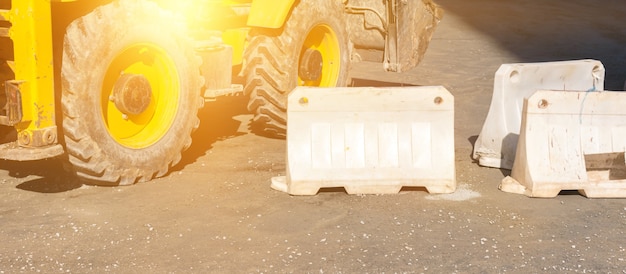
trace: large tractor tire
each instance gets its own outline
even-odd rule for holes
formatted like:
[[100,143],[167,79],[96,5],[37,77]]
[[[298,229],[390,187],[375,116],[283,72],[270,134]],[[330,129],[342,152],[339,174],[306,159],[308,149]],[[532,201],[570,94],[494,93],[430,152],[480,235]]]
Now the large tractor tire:
[[89,14],[72,22],[68,27],[64,42],[62,73],[63,141],[68,152],[71,169],[78,176],[96,184],[109,185],[127,185],[150,180],[166,174],[169,168],[181,161],[181,152],[191,145],[191,132],[199,126],[197,114],[203,103],[200,93],[202,80],[199,74],[200,58],[196,56],[190,41],[185,34],[186,29],[181,20],[151,2],[143,0],[121,0],[98,8]]
[[278,30],[258,29],[251,30],[249,42],[245,52],[245,66],[243,72],[246,79],[245,93],[251,96],[247,108],[254,114],[252,130],[259,134],[273,137],[284,138],[286,133],[286,120],[287,98],[290,92],[297,86],[313,86],[326,87],[343,86],[347,85],[350,59],[349,37],[345,26],[346,22],[341,1],[327,0],[297,1],[285,25]]

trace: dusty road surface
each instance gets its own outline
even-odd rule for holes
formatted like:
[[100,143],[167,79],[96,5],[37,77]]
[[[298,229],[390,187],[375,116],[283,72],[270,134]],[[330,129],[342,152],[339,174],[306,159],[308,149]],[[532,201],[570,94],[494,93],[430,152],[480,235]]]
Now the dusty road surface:
[[0,273],[32,272],[199,273],[512,273],[562,272],[575,273],[626,273],[626,199],[588,199],[575,192],[564,191],[557,198],[539,199],[501,192],[496,188],[508,171],[480,167],[470,159],[472,143],[479,133],[490,103],[494,73],[501,63],[561,60],[591,58],[603,61],[607,71],[606,89],[621,90],[626,76],[626,5],[622,0],[606,1],[561,0],[557,1],[438,0],[447,12],[420,67],[403,74],[382,73],[378,64],[361,63],[353,68],[356,85],[443,85],[456,96],[456,166],[458,190],[451,195],[432,195],[420,189],[406,190],[397,195],[349,195],[338,189],[324,191],[315,196],[295,197],[270,189],[270,177],[285,174],[285,141],[261,137],[248,132],[249,115],[245,110],[245,98],[230,98],[208,104],[201,114],[203,123],[195,134],[191,150],[185,153],[183,162],[164,178],[129,187],[102,187],[86,186],[61,172],[61,160],[21,163],[0,161]]

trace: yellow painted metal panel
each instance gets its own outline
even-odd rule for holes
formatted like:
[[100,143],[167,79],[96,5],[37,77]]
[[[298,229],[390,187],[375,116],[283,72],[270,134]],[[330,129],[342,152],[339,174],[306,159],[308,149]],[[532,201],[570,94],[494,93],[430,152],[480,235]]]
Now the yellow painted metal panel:
[[55,123],[54,89],[53,78],[51,9],[49,0],[12,0],[12,8],[7,15],[12,25],[8,33],[14,44],[14,66],[15,80],[19,83],[22,99],[22,105],[23,117],[22,122],[15,126],[20,134],[20,145],[32,145],[32,140],[26,140],[27,136],[34,136],[36,131],[54,127]]
[[241,28],[237,29],[227,30],[223,32],[222,37],[223,41],[227,44],[233,47],[232,65],[236,65],[241,64],[243,60],[243,56],[244,48],[246,42],[246,38],[248,33],[248,29]]
[[252,4],[250,14],[248,18],[248,26],[271,28],[280,28],[286,20],[295,0],[255,0]]

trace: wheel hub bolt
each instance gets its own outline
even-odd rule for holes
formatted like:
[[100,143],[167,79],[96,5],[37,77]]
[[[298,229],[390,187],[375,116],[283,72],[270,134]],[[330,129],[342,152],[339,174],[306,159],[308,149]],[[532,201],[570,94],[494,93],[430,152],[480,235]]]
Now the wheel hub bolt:
[[138,115],[147,109],[151,101],[152,91],[150,83],[143,75],[135,74],[122,74],[115,84],[113,91],[112,99],[116,106],[122,113],[127,114]]
[[322,73],[323,61],[322,54],[318,51],[314,49],[307,49],[302,56],[300,62],[299,75],[302,80],[307,81],[316,81],[320,78]]

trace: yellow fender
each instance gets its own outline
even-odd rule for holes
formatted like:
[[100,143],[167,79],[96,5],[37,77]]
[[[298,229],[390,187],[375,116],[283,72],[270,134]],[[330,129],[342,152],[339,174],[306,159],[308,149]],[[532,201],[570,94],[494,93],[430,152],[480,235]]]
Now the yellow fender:
[[295,0],[253,0],[247,23],[248,26],[270,28],[280,28],[286,20]]
[[[249,16],[247,22],[248,26],[271,28],[280,28],[284,23],[291,9],[294,4],[295,0],[254,0],[252,3]],[[79,0],[49,0],[52,2],[74,2]]]

